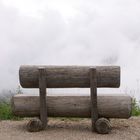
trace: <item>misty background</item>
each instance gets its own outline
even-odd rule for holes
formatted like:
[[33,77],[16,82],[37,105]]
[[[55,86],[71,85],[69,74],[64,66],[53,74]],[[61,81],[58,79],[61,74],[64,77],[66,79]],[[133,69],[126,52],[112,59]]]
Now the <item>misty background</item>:
[[[28,64],[35,65],[39,64],[52,65],[117,65],[121,66],[121,85],[119,89],[101,89],[100,92],[109,92],[126,93],[140,100],[140,23],[140,1],[136,0],[105,0],[50,0],[0,0],[0,95],[5,94],[9,91],[16,91],[19,85],[18,71],[20,65]],[[75,89],[74,92],[79,92],[88,94],[87,90]],[[34,91],[21,89],[25,92],[33,92]],[[66,91],[61,89],[57,92],[64,92]],[[54,92],[52,89],[50,92]]]

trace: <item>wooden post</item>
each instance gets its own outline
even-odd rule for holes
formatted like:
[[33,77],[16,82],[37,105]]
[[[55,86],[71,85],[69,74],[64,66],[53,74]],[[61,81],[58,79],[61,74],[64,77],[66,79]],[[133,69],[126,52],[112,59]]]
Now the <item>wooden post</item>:
[[47,112],[46,97],[46,83],[45,72],[45,68],[41,67],[37,70],[39,70],[39,87],[40,101],[40,121],[41,119],[43,129],[45,129],[46,128],[48,119],[47,118]]
[[95,127],[95,123],[98,119],[98,115],[97,102],[97,83],[96,72],[96,68],[90,68],[90,89],[91,103],[91,112],[92,126],[92,131],[96,131]]
[[38,77],[39,81],[39,91],[40,97],[39,95],[40,103],[40,119],[33,119],[28,122],[27,127],[28,131],[31,132],[37,132],[46,128],[47,124],[47,108],[46,101],[47,103],[46,98],[46,83],[45,72],[45,68],[41,67],[38,70],[39,76],[38,74],[39,78]]

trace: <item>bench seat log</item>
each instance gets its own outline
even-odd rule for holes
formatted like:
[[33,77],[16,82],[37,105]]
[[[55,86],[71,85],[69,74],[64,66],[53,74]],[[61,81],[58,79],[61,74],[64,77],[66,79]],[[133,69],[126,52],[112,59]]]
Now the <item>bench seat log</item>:
[[[90,118],[91,116],[90,96],[47,96],[47,106],[48,116],[51,117],[83,117]],[[126,95],[110,94],[99,94],[97,97],[98,102],[97,106],[98,106],[99,117],[114,118],[128,118],[131,116],[132,104],[132,99],[131,97]],[[19,116],[23,116],[27,117],[29,116],[33,117],[35,116],[39,116],[39,95],[20,94],[18,95],[13,96],[12,101],[12,110],[14,115]]]

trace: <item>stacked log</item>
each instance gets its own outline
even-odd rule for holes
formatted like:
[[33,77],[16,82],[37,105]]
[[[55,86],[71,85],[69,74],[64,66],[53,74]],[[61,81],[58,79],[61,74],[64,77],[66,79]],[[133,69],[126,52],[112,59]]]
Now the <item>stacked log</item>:
[[[38,88],[39,86],[38,81],[38,77],[39,73],[38,72],[38,68],[42,67],[45,68],[46,74],[45,72],[46,82],[46,87],[49,88],[70,88],[75,87],[86,88],[90,87],[90,77],[89,72],[90,66],[32,66],[24,65],[20,67],[19,74],[20,83],[23,88]],[[118,66],[96,66],[97,78],[97,87],[119,87],[120,85],[120,67]]]
[[[48,116],[53,117],[91,117],[91,111],[90,104],[91,106],[90,97],[88,96],[47,96],[47,104]],[[111,94],[105,95],[98,94],[97,100],[98,102],[97,106],[98,106],[99,115],[100,117],[113,118],[129,118],[131,115],[132,104],[132,100],[130,96],[124,95]],[[15,95],[12,99],[12,107],[13,113],[17,116],[27,116],[25,117],[32,116],[39,116],[39,96],[37,95],[18,94],[20,95]]]

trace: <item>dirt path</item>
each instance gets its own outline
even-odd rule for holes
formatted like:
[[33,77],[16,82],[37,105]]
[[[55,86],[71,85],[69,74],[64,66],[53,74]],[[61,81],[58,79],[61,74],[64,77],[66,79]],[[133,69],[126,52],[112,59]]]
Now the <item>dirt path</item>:
[[29,120],[15,121],[0,121],[0,140],[140,140],[140,117],[133,117],[127,120],[117,119],[115,119],[111,120],[112,128],[112,129],[111,133],[106,135],[102,135],[94,133],[91,132],[91,126],[90,119],[74,120],[50,119],[49,122],[49,126],[46,130],[39,132],[34,133],[30,133],[26,131],[26,125],[28,121]]

